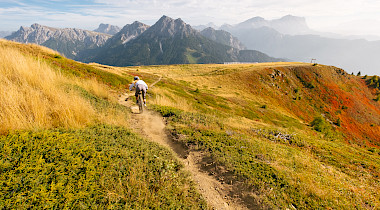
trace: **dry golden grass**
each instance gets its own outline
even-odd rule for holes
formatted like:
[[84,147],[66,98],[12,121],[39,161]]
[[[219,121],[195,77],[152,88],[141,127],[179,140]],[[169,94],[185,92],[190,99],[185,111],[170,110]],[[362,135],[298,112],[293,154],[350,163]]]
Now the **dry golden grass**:
[[100,64],[96,63],[91,63],[87,64],[98,69],[103,70],[101,71],[106,71],[111,73],[116,74],[120,76],[123,76],[124,70],[123,72],[122,68],[110,66]]
[[[17,43],[1,40],[0,42],[0,133],[5,133],[10,130],[27,129],[36,129],[60,127],[71,128],[82,127],[92,123],[99,122],[117,125],[127,125],[127,118],[126,113],[113,106],[107,107],[97,113],[94,109],[90,102],[79,95],[78,91],[68,88],[72,85],[81,87],[95,96],[117,104],[116,94],[112,94],[107,86],[98,82],[96,79],[90,79],[68,78],[62,75],[42,60],[39,56],[37,58],[29,56],[22,50],[27,46]],[[50,49],[41,47],[36,45],[26,45],[29,47],[35,48],[37,56],[42,52],[54,55],[58,53]]]
[[156,88],[153,90],[156,94],[154,98],[150,99],[150,103],[163,106],[168,106],[173,107],[189,112],[194,112],[195,110],[193,105],[188,102],[188,101],[183,99],[183,98],[172,93],[168,91],[163,89],[158,89]]
[[136,70],[146,73],[154,74],[158,74],[166,77],[180,79],[184,79],[190,77],[189,79],[194,79],[195,76],[202,76],[210,74],[218,73],[223,72],[227,73],[230,72],[232,73],[249,71],[256,70],[260,70],[268,67],[275,68],[273,67],[295,66],[299,66],[310,65],[309,63],[293,62],[277,62],[273,63],[268,63],[246,64],[227,64],[229,65],[221,64],[201,64],[169,65],[145,66],[123,67],[111,67],[114,69],[120,69],[120,70],[136,72]]
[[116,101],[114,97],[112,96],[110,91],[108,87],[105,85],[98,82],[96,78],[93,78],[85,80],[81,79],[75,79],[75,84],[82,87],[87,91],[100,98],[108,100],[112,100]]
[[4,132],[8,130],[19,129],[44,128],[57,127],[79,127],[85,125],[91,121],[94,115],[94,111],[89,103],[81,98],[73,92],[66,92],[61,87],[67,80],[63,76],[56,73],[46,64],[41,61],[26,57],[17,50],[1,46],[0,49],[0,76],[0,131]]
[[60,53],[49,48],[35,44],[24,44],[16,42],[10,41],[4,39],[0,39],[0,44],[1,46],[9,48],[18,50],[19,51],[24,51],[28,49],[29,51],[30,49],[32,50],[39,53],[40,54],[44,53],[47,54],[59,55]]

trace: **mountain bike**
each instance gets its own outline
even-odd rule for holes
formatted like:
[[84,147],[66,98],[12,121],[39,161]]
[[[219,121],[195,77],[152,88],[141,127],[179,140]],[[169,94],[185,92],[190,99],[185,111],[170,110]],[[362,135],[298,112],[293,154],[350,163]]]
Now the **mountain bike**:
[[139,112],[140,114],[143,113],[144,109],[144,103],[142,93],[142,92],[141,90],[138,94],[138,99],[137,103],[139,108]]

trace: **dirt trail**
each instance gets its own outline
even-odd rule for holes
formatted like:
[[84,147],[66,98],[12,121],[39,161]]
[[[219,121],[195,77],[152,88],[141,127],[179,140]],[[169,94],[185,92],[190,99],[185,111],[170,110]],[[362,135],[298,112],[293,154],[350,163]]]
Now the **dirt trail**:
[[[232,186],[228,184],[223,184],[214,177],[208,174],[212,172],[202,171],[201,169],[203,156],[201,152],[190,151],[174,141],[167,132],[165,123],[162,117],[155,113],[147,110],[142,114],[132,114],[132,118],[133,122],[131,122],[132,127],[139,133],[141,133],[150,140],[159,144],[171,150],[176,157],[184,163],[185,170],[189,171],[194,181],[198,186],[198,189],[212,209],[249,209],[241,204],[238,199],[230,197],[232,191]],[[133,112],[134,103],[124,100],[128,95],[124,95],[120,96],[119,103],[130,108]]]

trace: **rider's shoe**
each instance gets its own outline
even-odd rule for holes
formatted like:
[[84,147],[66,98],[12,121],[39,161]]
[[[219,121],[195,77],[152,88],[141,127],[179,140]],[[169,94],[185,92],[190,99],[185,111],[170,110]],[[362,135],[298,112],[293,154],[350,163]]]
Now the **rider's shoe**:
[[144,102],[144,106],[146,107],[146,102]]

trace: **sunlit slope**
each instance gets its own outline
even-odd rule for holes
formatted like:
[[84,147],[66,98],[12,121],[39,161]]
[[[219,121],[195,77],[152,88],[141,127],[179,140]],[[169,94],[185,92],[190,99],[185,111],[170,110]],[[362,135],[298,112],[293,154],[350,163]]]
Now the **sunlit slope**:
[[169,151],[143,138],[129,129],[130,119],[129,110],[118,104],[118,92],[123,90],[131,80],[133,76],[116,74],[105,71],[100,68],[76,62],[63,57],[56,52],[36,45],[25,45],[0,39],[0,190],[0,207],[7,209],[138,209],[156,208],[179,209],[206,209],[204,200],[197,192],[187,173],[182,170],[183,166]]
[[[10,130],[21,129],[36,129],[62,127],[69,128],[77,128],[82,127],[100,122],[114,122],[125,114],[109,106],[102,110],[97,108],[97,104],[91,103],[87,94],[92,94],[104,100],[108,100],[112,101],[112,95],[109,88],[104,84],[97,81],[97,77],[103,76],[95,73],[87,72],[81,75],[81,68],[70,64],[68,59],[61,57],[58,53],[51,50],[34,45],[24,45],[2,40],[0,40],[0,102],[0,132],[6,132]],[[61,68],[64,64],[71,66],[71,72]],[[121,120],[118,124],[125,124],[127,120]]]
[[[286,117],[290,117],[290,121],[298,121],[302,124],[309,124],[316,116],[323,116],[326,120],[331,122],[333,126],[344,134],[344,139],[369,146],[380,144],[380,103],[375,100],[378,90],[368,87],[362,77],[353,76],[336,67],[320,65],[313,66],[305,63],[265,63],[261,64],[227,65],[195,65],[152,67],[139,67],[143,71],[162,74],[178,83],[187,82],[181,86],[185,92],[197,89],[202,90],[203,95],[216,96],[223,98],[223,104],[228,107],[229,112],[252,120],[285,126],[289,122]],[[197,103],[197,99],[186,101],[186,103]],[[276,113],[280,113],[279,117],[270,116]],[[265,104],[268,109],[261,109]]]
[[163,76],[162,80],[149,90],[148,105],[162,114],[168,122],[168,128],[176,140],[188,146],[190,150],[202,151],[206,155],[204,166],[206,170],[210,170],[223,182],[232,183],[248,206],[257,204],[270,208],[305,208],[309,209],[328,208],[338,209],[363,208],[377,208],[379,204],[380,181],[379,118],[380,104],[375,101],[377,90],[367,86],[364,80],[360,77],[349,75],[339,68],[321,65],[314,65],[303,63],[265,63],[261,64],[227,65],[186,65],[130,67],[117,69],[131,75],[138,75],[144,78]]
[[[0,137],[0,206],[7,208],[155,208],[184,209],[205,208],[204,202],[182,170],[182,165],[167,151],[143,139],[126,128],[130,118],[127,110],[117,104],[115,92],[123,91],[134,76],[138,75],[150,84],[163,77],[154,87],[150,87],[148,93],[148,108],[160,112],[167,120],[167,128],[176,140],[205,155],[201,168],[213,174],[223,183],[232,185],[236,195],[248,206],[259,206],[271,208],[344,209],[377,209],[380,205],[379,111],[378,90],[374,85],[367,87],[368,79],[347,74],[339,68],[301,63],[274,63],[231,65],[190,65],[148,66],[119,68],[95,64],[88,65],[69,60],[52,51],[33,45],[23,45],[11,42],[0,41],[2,58],[14,62],[2,67],[1,90],[6,96],[5,89],[14,90],[12,97],[0,97],[1,114],[8,120],[1,122],[2,133],[9,133]],[[9,57],[4,52],[17,52]],[[45,76],[38,68],[48,72]],[[43,88],[42,81],[50,88]]]

